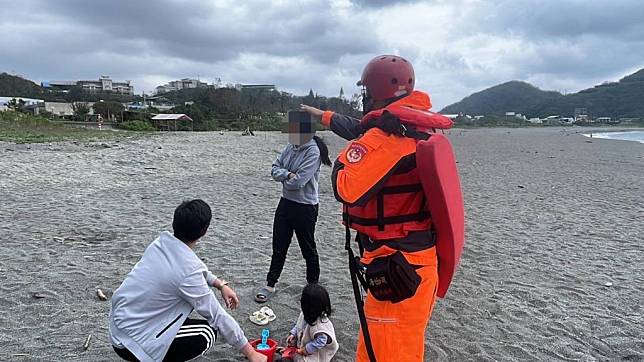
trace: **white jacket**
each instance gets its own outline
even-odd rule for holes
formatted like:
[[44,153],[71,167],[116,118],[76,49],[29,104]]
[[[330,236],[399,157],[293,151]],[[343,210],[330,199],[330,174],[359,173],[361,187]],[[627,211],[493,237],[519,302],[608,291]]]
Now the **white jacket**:
[[142,257],[112,296],[109,320],[109,335],[112,344],[119,348],[126,348],[142,361],[162,361],[177,332],[193,309],[207,320],[209,324],[233,347],[240,349],[248,342],[238,324],[223,308],[209,287],[217,279],[187,245],[166,231],[147,247]]

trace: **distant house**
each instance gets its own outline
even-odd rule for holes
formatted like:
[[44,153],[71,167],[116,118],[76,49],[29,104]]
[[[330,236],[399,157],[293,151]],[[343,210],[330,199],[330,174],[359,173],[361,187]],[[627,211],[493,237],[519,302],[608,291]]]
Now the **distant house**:
[[597,117],[596,120],[596,122],[601,123],[611,123],[612,118],[610,117]]
[[272,91],[276,90],[276,86],[275,85],[265,84],[235,84],[235,89],[240,90],[238,91],[253,90],[265,90]]
[[[45,111],[53,114],[59,116],[74,116],[74,111],[72,103],[54,102],[44,102],[39,105],[39,111]],[[90,113],[92,110],[88,106]]]
[[203,88],[208,87],[208,84],[197,79],[183,78],[183,79],[172,81],[160,86],[156,87],[155,94],[161,94],[163,93],[185,89]]
[[167,111],[175,107],[176,106],[172,101],[167,98],[163,96],[155,96],[153,97],[147,97],[144,99],[144,103],[146,107],[153,107],[161,111]]
[[542,123],[548,125],[558,125],[559,123],[560,116],[556,115],[551,115],[553,116],[549,116],[543,119],[542,118]]
[[193,130],[193,120],[188,116],[184,114],[159,114],[151,118],[156,130],[167,131],[176,131],[180,129],[186,129]]
[[66,92],[75,87],[81,87],[84,91],[93,92],[111,92],[126,95],[134,95],[133,86],[130,81],[123,81],[121,82],[113,81],[109,76],[103,75],[97,80],[60,81],[56,81],[42,82],[41,84],[43,87]]
[[575,123],[589,123],[590,120],[587,114],[577,114],[574,119]]

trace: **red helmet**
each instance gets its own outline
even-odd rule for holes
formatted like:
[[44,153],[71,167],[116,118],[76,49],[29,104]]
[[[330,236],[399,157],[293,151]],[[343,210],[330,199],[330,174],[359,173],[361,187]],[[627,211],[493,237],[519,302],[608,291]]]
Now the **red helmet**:
[[359,86],[364,86],[369,94],[373,101],[382,101],[410,94],[413,91],[415,82],[414,70],[410,62],[400,56],[390,55],[382,55],[374,58],[366,65],[363,71],[361,79],[358,83]]

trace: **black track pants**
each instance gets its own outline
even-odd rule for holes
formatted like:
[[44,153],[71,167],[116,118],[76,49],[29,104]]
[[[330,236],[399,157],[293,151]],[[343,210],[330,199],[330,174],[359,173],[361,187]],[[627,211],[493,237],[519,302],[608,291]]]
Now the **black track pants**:
[[281,198],[275,213],[273,228],[273,236],[272,247],[273,251],[270,268],[267,278],[267,282],[268,286],[275,286],[280,276],[286,260],[286,256],[292,239],[293,233],[295,233],[303,256],[306,262],[306,277],[308,283],[317,283],[319,278],[320,271],[319,260],[314,237],[316,223],[318,215],[318,205],[303,204]]
[[[216,330],[212,329],[205,320],[193,319],[188,318],[180,328],[177,334],[163,360],[164,362],[187,361],[205,353],[209,350],[216,340],[217,334]],[[121,349],[114,347],[115,352],[123,359],[127,361],[139,361],[130,351],[125,348]]]

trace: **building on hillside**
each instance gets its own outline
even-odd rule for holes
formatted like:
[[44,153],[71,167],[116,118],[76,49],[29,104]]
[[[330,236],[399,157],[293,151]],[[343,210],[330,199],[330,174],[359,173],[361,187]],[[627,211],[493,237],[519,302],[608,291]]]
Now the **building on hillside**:
[[129,80],[120,82],[114,81],[108,76],[103,75],[97,80],[60,81],[41,82],[43,87],[66,92],[75,87],[79,87],[83,90],[89,92],[109,92],[126,95],[133,95],[134,93],[133,86]]
[[262,90],[273,91],[277,90],[275,85],[263,84],[235,84],[235,88],[239,91],[250,90]]
[[540,118],[536,117],[537,118],[531,118],[527,120],[529,122],[533,124],[542,124],[542,120]]
[[142,110],[150,108],[154,108],[160,111],[168,111],[176,106],[172,101],[165,97],[161,96],[157,96],[149,97],[144,95],[143,101],[132,102],[124,104],[127,109],[135,111],[138,110]]
[[152,97],[145,97],[144,100],[144,104],[148,107],[152,107],[162,111],[166,111],[175,107],[176,105],[169,99],[165,97],[161,96],[154,96]]
[[193,130],[193,120],[188,116],[184,114],[159,114],[151,118],[156,129],[162,131],[177,131],[181,129],[184,130]]
[[197,79],[184,78],[182,79],[168,82],[167,84],[159,86],[155,88],[155,94],[160,94],[168,92],[175,91],[183,89],[187,89],[204,88],[208,87],[208,84]]

